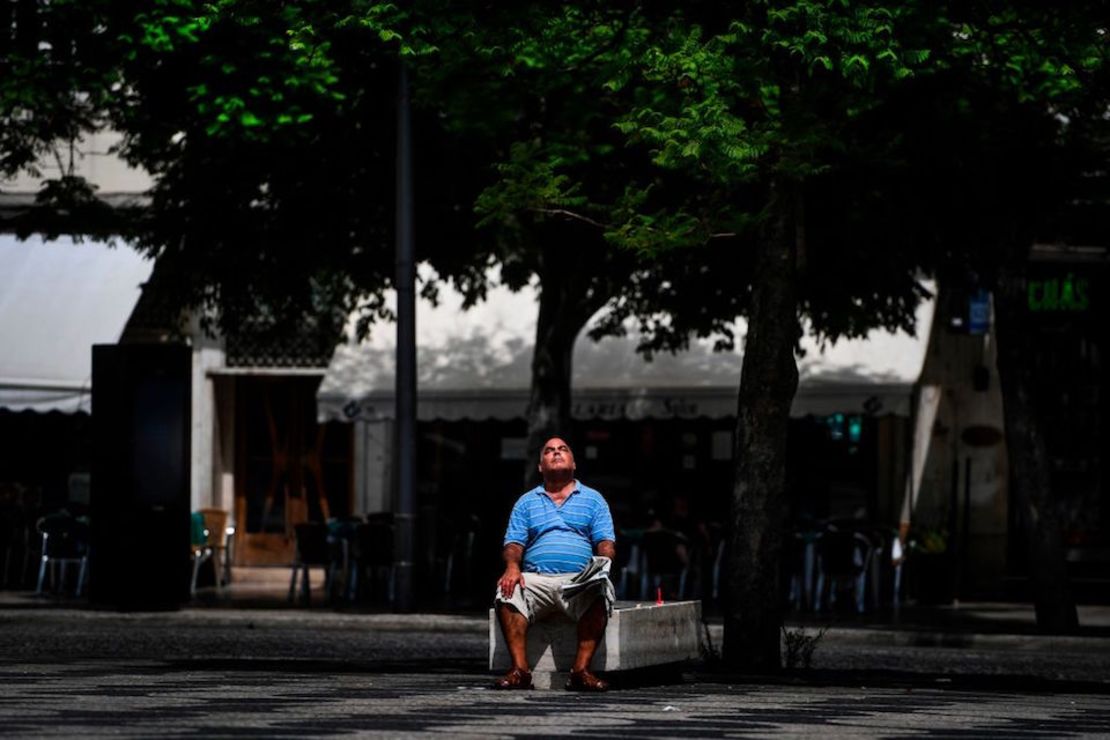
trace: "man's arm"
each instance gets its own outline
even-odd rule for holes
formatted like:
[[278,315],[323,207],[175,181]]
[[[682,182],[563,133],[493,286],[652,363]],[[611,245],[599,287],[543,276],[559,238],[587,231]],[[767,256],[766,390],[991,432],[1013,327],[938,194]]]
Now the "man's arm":
[[606,557],[615,562],[616,557],[615,542],[607,539],[598,542],[596,546],[596,554],[600,556]]
[[506,565],[506,569],[499,582],[502,595],[506,598],[510,598],[517,584],[524,586],[524,579],[520,567],[523,554],[523,548],[520,544],[510,542],[503,549],[503,558]]

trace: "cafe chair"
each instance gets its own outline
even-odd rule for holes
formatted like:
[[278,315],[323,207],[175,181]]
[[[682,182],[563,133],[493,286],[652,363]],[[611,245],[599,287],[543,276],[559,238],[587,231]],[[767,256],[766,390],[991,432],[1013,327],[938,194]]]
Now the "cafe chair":
[[385,580],[386,599],[390,605],[394,603],[394,527],[392,515],[388,513],[368,515],[366,523],[359,525],[356,529],[353,541],[353,563],[349,585],[348,598],[353,602],[359,601],[364,587],[368,586],[372,597],[377,592],[376,585]]
[[295,525],[295,550],[288,596],[288,602],[293,603],[295,599],[298,575],[300,576],[300,591],[305,605],[311,605],[311,588],[309,570],[312,566],[323,567],[325,576],[324,592],[330,601],[335,570],[339,566],[331,556],[328,525],[321,522],[308,522]]
[[41,518],[35,527],[41,536],[41,558],[36,590],[36,594],[43,594],[48,574],[53,590],[60,591],[64,589],[68,569],[70,565],[78,566],[78,575],[74,595],[79,596],[83,593],[88,569],[88,525],[66,512],[60,512]]

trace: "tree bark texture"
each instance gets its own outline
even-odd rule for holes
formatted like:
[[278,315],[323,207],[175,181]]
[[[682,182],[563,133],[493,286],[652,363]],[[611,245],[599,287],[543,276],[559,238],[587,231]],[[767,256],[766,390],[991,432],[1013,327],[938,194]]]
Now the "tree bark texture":
[[796,206],[781,191],[773,196],[772,211],[757,248],[752,297],[739,391],[736,437],[736,462],[731,525],[725,585],[724,661],[732,668],[755,672],[772,672],[781,668],[780,637],[782,618],[779,594],[779,569],[785,477],[786,442],[790,408],[799,382],[794,352],[799,333],[797,314],[796,259],[801,232],[795,218]]
[[1055,634],[1071,634],[1078,630],[1077,613],[1066,570],[1065,553],[1057,508],[1052,491],[1049,459],[1037,407],[1036,386],[1029,360],[1035,351],[1024,323],[1025,276],[1003,272],[995,295],[998,369],[1003,398],[1005,431],[1010,472],[1009,486],[1011,505],[1017,508],[1027,552],[1037,625],[1040,631]]

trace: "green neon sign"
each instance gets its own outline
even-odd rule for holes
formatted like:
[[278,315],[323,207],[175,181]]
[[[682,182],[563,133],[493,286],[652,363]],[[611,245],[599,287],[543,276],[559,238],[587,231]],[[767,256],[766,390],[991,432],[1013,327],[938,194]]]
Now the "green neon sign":
[[1033,312],[1082,312],[1088,309],[1090,302],[1090,284],[1087,278],[1076,278],[1073,273],[1068,273],[1067,277],[1029,280],[1027,286],[1028,309]]

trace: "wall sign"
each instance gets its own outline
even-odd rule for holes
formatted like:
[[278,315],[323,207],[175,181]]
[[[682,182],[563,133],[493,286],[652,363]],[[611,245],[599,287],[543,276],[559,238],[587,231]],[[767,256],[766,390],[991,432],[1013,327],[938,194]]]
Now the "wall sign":
[[1027,301],[1029,310],[1037,313],[1060,312],[1082,312],[1087,310],[1090,304],[1090,282],[1088,278],[1076,276],[1069,272],[1064,278],[1029,279],[1027,283]]

